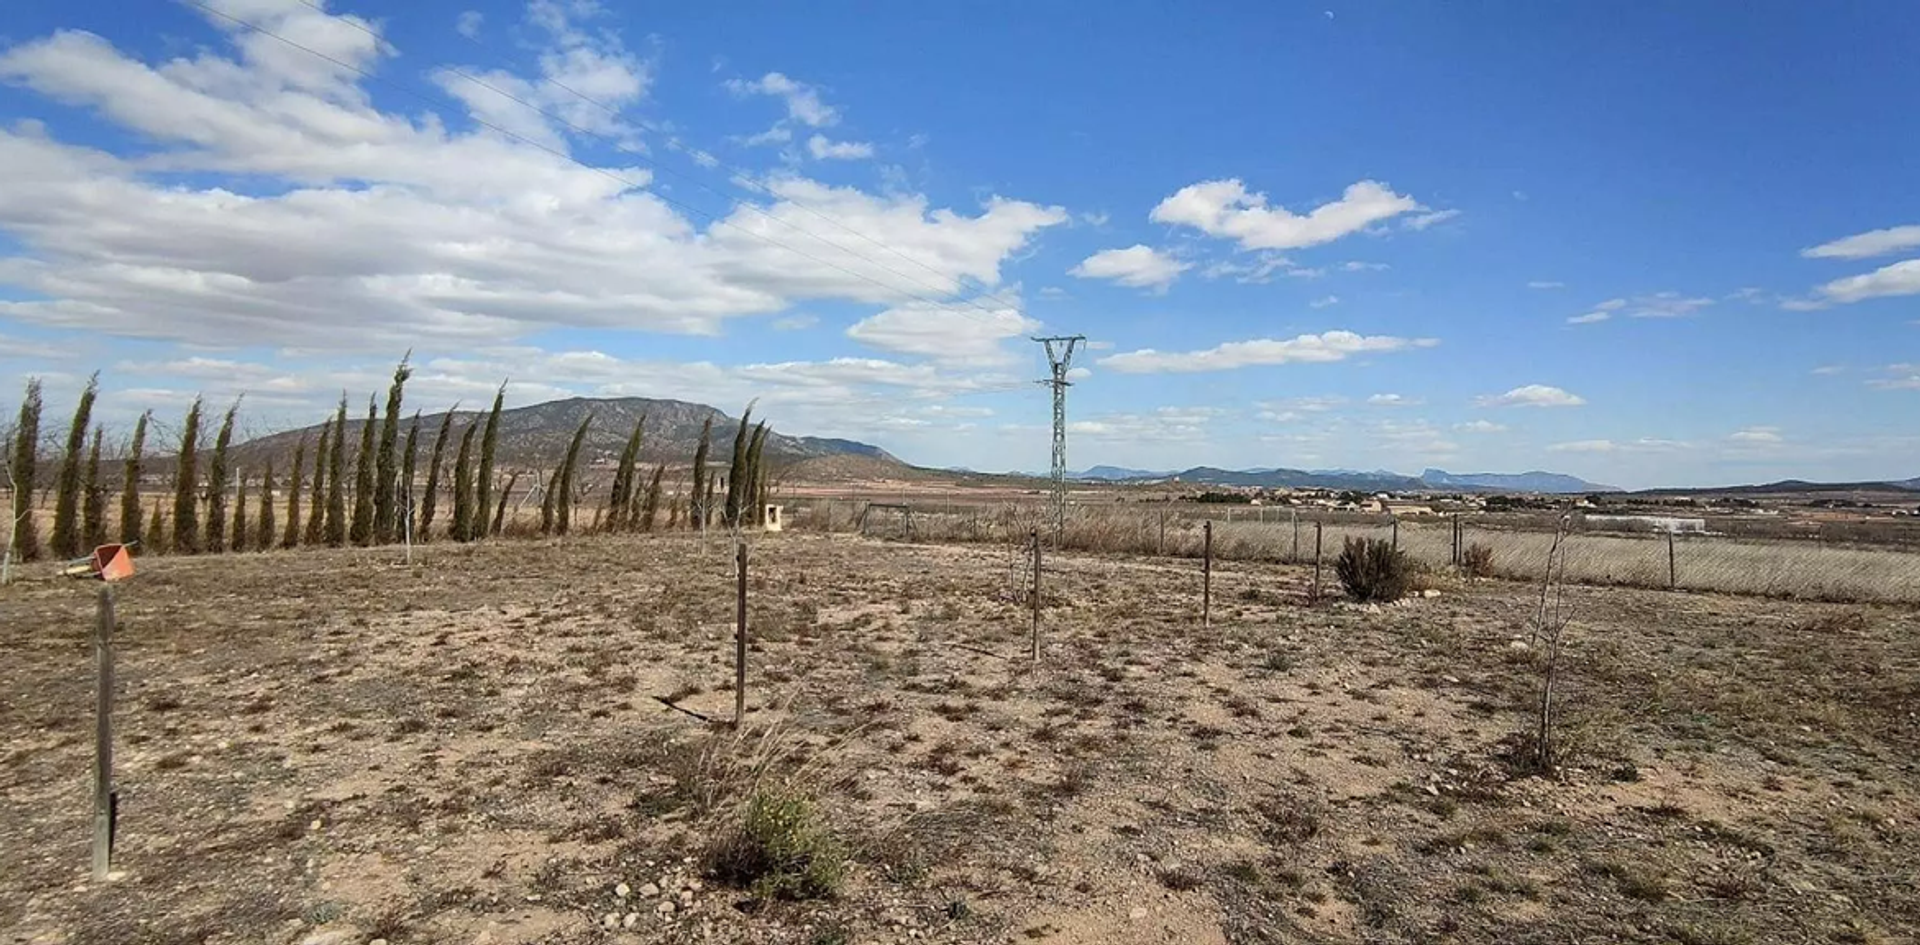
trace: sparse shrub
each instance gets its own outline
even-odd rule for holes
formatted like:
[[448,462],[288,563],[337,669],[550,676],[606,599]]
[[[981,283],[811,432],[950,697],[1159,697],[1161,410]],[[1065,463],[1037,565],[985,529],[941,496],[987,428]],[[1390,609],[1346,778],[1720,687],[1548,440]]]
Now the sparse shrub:
[[1491,546],[1480,543],[1470,543],[1462,550],[1461,557],[1462,569],[1467,576],[1474,578],[1488,578],[1494,575],[1494,552]]
[[1393,602],[1404,596],[1410,587],[1414,571],[1411,560],[1386,540],[1348,538],[1335,564],[1336,574],[1349,597],[1358,602]]
[[835,836],[809,797],[786,790],[763,790],[755,793],[747,804],[736,827],[722,835],[707,852],[707,867],[716,879],[751,890],[755,896],[766,899],[808,900],[830,897],[838,891],[847,871],[846,846]]

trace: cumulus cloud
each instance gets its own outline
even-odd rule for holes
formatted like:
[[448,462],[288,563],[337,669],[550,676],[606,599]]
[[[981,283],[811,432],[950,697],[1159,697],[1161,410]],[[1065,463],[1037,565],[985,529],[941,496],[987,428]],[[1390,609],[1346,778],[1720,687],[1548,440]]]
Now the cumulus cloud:
[[[756,183],[765,201],[710,222],[689,219],[650,191],[642,169],[580,164],[488,131],[452,132],[440,121],[379,111],[353,75],[287,59],[252,33],[229,32],[232,58],[208,52],[151,66],[86,33],[62,32],[0,52],[0,78],[67,104],[86,106],[120,129],[162,145],[137,162],[55,140],[31,125],[0,130],[0,176],[15,186],[0,207],[0,226],[22,249],[0,260],[0,280],[29,294],[0,302],[0,314],[30,324],[199,343],[282,346],[324,351],[489,345],[558,326],[715,334],[728,319],[780,313],[797,301],[819,298],[887,306],[1000,283],[1000,266],[1044,228],[1066,222],[1065,210],[995,197],[971,214],[936,207],[914,194],[876,195],[790,176]],[[370,65],[384,46],[364,32],[300,7],[262,24],[300,35],[342,61]],[[606,30],[583,30],[556,7],[535,3],[533,15],[568,69],[613,56]],[[180,174],[248,174],[283,185],[257,194],[181,182]],[[775,220],[806,220],[828,216],[888,247],[887,252],[828,233],[799,232]]]
[[1387,219],[1424,209],[1415,199],[1396,193],[1384,183],[1364,179],[1347,187],[1340,199],[1319,206],[1304,214],[1295,214],[1282,207],[1270,206],[1266,194],[1248,191],[1240,179],[1221,179],[1186,186],[1162,201],[1149,213],[1153,222],[1191,227],[1212,236],[1234,240],[1245,250],[1291,250],[1329,243]]
[[1406,219],[1403,225],[1408,229],[1419,231],[1452,219],[1460,215],[1461,211],[1454,209],[1447,209],[1422,213]]
[[1579,406],[1587,403],[1584,399],[1558,387],[1538,384],[1530,384],[1512,389],[1502,394],[1482,396],[1475,401],[1477,405],[1483,407],[1538,407],[1542,408]]
[[1773,445],[1783,443],[1784,439],[1778,427],[1761,426],[1744,428],[1729,435],[1728,439],[1734,443],[1745,445]]
[[759,95],[779,98],[784,102],[788,119],[811,128],[829,127],[839,122],[840,117],[837,110],[824,102],[816,88],[793,79],[779,72],[770,72],[756,80],[730,79],[724,86],[736,96],[745,97]]
[[1782,306],[1794,310],[1809,310],[1823,308],[1832,304],[1848,304],[1875,298],[1920,294],[1920,258],[1890,264],[1868,273],[1833,280],[1817,288],[1813,299],[1791,300]]
[[1366,403],[1377,406],[1387,406],[1394,407],[1415,406],[1422,405],[1424,401],[1396,393],[1380,393],[1368,397]]
[[1205,441],[1211,426],[1223,413],[1218,408],[1204,407],[1165,406],[1146,413],[1127,413],[1109,414],[1069,423],[1069,434],[1100,440],[1111,440],[1134,443],[1143,442],[1162,443],[1171,442],[1196,443]]
[[875,152],[871,143],[848,141],[833,141],[820,134],[815,134],[808,139],[808,151],[817,160],[852,160],[871,158]]
[[1102,250],[1087,258],[1070,270],[1068,274],[1081,278],[1110,280],[1124,286],[1164,291],[1191,265],[1143,244],[1137,244],[1131,247]]
[[1365,336],[1349,331],[1335,330],[1317,334],[1303,334],[1291,339],[1257,339],[1225,343],[1210,349],[1185,352],[1164,352],[1146,349],[1112,355],[1102,359],[1099,364],[1124,373],[1200,372],[1297,363],[1330,363],[1369,353],[1389,353],[1438,345],[1438,340],[1429,338],[1415,339],[1390,336]]
[[1505,425],[1485,420],[1476,420],[1454,424],[1453,429],[1459,432],[1486,434],[1503,432],[1508,429]]
[[1041,325],[1011,307],[976,308],[969,306],[937,306],[914,302],[897,306],[857,322],[846,330],[847,336],[863,344],[888,352],[919,355],[950,363],[1003,364],[1016,359],[1002,344],[1009,339],[1023,338]]
[[1899,252],[1920,246],[1920,225],[1904,225],[1864,232],[1803,249],[1799,255],[1807,258],[1862,259]]
[[1569,324],[1592,324],[1608,320],[1617,314],[1632,318],[1675,318],[1689,316],[1714,303],[1713,299],[1701,297],[1688,297],[1672,290],[1625,298],[1612,298],[1596,304],[1587,313],[1567,318]]
[[1629,441],[1616,441],[1608,439],[1595,439],[1558,443],[1546,447],[1549,452],[1588,453],[1642,453],[1671,452],[1691,448],[1687,442],[1652,438],[1640,438]]
[[485,17],[480,11],[468,10],[460,13],[456,20],[456,31],[461,35],[469,39],[477,39]]
[[1336,295],[1328,295],[1323,297],[1312,300],[1309,304],[1310,308],[1318,309],[1327,307],[1340,303],[1340,298]]

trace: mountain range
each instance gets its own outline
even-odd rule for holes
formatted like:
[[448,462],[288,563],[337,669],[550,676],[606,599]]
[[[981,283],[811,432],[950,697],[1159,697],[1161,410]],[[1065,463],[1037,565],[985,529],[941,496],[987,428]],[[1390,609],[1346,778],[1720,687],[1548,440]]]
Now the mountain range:
[[1315,469],[1260,468],[1244,470],[1230,470],[1202,466],[1180,471],[1153,471],[1111,466],[1095,466],[1082,473],[1073,474],[1073,478],[1113,482],[1174,479],[1189,483],[1243,487],[1285,488],[1322,488],[1369,492],[1386,491],[1523,492],[1558,494],[1623,491],[1617,487],[1592,483],[1570,475],[1541,471],[1512,474],[1490,473],[1455,473],[1429,468],[1417,476],[1408,476],[1385,470]]
[[[502,410],[495,461],[505,469],[545,469],[558,463],[581,420],[591,413],[592,419],[582,450],[584,463],[617,460],[637,420],[646,416],[640,459],[646,463],[687,463],[696,449],[702,423],[712,419],[711,452],[715,462],[726,463],[739,422],[715,407],[675,400],[630,397],[605,399],[573,398]],[[860,458],[884,467],[911,468],[879,447],[851,440],[789,435],[770,429],[765,449],[769,457],[786,464],[832,457]],[[253,464],[272,457],[277,464],[289,459],[298,441],[312,440],[320,431],[318,425],[260,437],[234,448],[238,462]],[[485,411],[455,411],[445,462],[452,463],[459,439],[469,424],[485,422]],[[419,448],[423,462],[446,413],[420,415]],[[355,420],[351,415],[346,427],[346,442],[355,444],[365,423],[364,414]],[[400,428],[403,439],[410,417]]]

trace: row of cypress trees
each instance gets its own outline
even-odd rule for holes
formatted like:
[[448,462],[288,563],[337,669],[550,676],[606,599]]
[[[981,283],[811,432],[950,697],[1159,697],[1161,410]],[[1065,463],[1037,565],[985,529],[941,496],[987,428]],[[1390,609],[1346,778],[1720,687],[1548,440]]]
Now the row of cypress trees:
[[[376,397],[370,397],[349,472],[347,395],[320,428],[309,476],[307,437],[297,441],[285,486],[283,523],[273,461],[265,461],[254,501],[248,495],[253,482],[244,471],[236,475],[229,461],[240,399],[224,411],[201,474],[203,403],[196,398],[183,420],[174,460],[171,520],[161,502],[143,517],[140,490],[151,411],[139,416],[121,466],[117,540],[147,550],[189,554],[319,545],[372,545],[431,536],[443,487],[453,500],[446,536],[462,543],[502,535],[519,473],[514,473],[496,495],[494,471],[505,385],[500,386],[484,419],[475,417],[459,432],[450,485],[444,481],[445,456],[455,437],[453,409],[444,414],[427,453],[424,490],[416,502],[412,490],[419,472],[420,418],[417,410],[400,438],[405,385],[413,372],[404,357],[393,373],[382,414]],[[760,524],[769,482],[763,455],[768,429],[764,421],[750,425],[753,404],[748,405],[735,436],[722,501],[715,502],[721,480],[710,468],[712,419],[705,421],[696,447],[689,500],[664,503],[665,462],[647,471],[639,465],[647,417],[638,418],[619,457],[607,507],[596,509],[593,528],[603,531],[653,531],[666,514],[665,528],[707,524],[736,527]],[[66,437],[55,487],[55,513],[48,548],[58,558],[73,558],[108,540],[107,489],[101,458],[104,430],[90,417],[99,390],[97,373],[84,388]],[[16,560],[35,561],[42,553],[30,500],[37,474],[42,398],[40,381],[31,379],[5,453],[13,523],[6,551]],[[563,536],[573,530],[580,456],[593,416],[582,418],[544,486],[539,533]]]

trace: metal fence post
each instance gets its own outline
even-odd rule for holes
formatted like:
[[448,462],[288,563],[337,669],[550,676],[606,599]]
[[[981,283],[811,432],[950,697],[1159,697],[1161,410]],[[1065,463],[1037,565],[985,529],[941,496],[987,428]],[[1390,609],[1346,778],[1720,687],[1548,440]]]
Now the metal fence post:
[[737,574],[737,593],[735,657],[735,703],[734,724],[736,728],[743,723],[746,702],[746,672],[748,619],[747,600],[748,578],[748,549],[744,540],[738,540],[736,556]]
[[96,697],[96,745],[93,804],[92,871],[95,881],[105,881],[109,876],[117,823],[117,793],[114,789],[113,765],[112,711],[115,684],[113,642],[116,621],[112,588],[104,586],[99,591],[95,645],[97,686]]
[[1204,524],[1203,534],[1203,628],[1210,628],[1211,568],[1212,524],[1210,520]]

